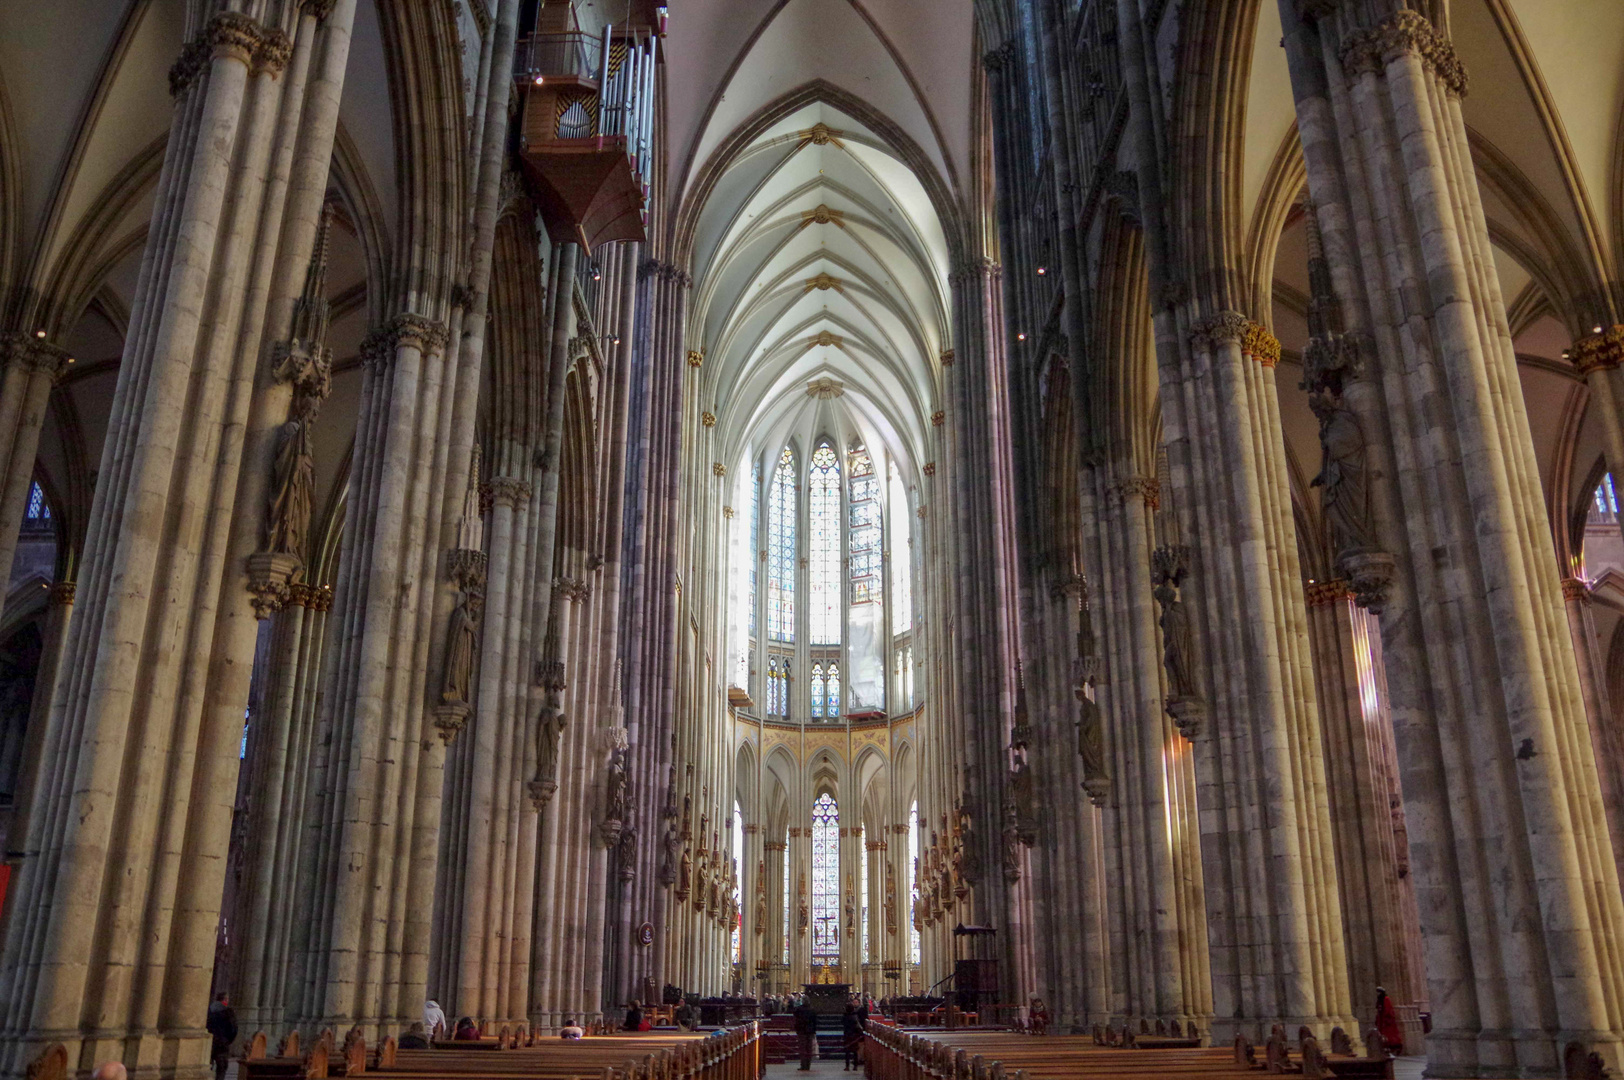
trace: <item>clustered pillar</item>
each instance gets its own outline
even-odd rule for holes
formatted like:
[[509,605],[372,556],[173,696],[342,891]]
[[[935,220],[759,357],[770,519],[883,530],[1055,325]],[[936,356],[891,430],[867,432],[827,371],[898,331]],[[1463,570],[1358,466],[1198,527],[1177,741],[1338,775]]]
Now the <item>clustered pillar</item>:
[[[1433,1021],[1428,1047],[1430,1075],[1467,1076],[1489,1071],[1575,1069],[1591,1051],[1616,1067],[1624,1028],[1624,909],[1526,412],[1460,103],[1467,78],[1442,27],[1397,4],[1280,5],[1310,191],[1326,262],[1347,331],[1347,347],[1322,354],[1322,367],[1345,375],[1344,406],[1355,422],[1371,494],[1365,529],[1393,565],[1387,594],[1363,597],[1380,622]],[[1368,553],[1348,548],[1344,564],[1369,567]]]

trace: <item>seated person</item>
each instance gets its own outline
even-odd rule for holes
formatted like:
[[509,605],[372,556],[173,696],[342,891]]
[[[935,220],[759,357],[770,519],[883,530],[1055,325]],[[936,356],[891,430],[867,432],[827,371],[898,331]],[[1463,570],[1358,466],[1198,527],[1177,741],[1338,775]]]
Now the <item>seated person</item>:
[[566,1017],[559,1033],[562,1040],[578,1040],[584,1037],[584,1031],[575,1021],[573,1017]]
[[406,1033],[401,1036],[397,1044],[399,1049],[429,1049],[431,1044],[427,1033],[425,1024],[420,1020],[412,1024]]
[[629,1003],[623,1027],[624,1030],[633,1032],[642,1030],[643,1020],[643,1014],[639,1002],[634,1000]]
[[479,1040],[481,1037],[477,1026],[470,1017],[464,1016],[457,1021],[453,1040],[464,1041]]
[[675,1012],[675,1022],[681,1028],[691,1030],[697,1026],[696,1012],[692,1004],[685,1000],[677,1008]]

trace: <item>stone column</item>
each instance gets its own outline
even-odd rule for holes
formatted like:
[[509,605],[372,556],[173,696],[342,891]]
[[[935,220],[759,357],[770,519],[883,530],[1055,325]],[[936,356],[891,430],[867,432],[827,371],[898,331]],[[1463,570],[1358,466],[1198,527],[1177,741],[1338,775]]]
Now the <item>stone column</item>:
[[1182,308],[1158,315],[1158,349],[1164,429],[1175,508],[1171,532],[1153,554],[1154,595],[1160,606],[1161,646],[1167,682],[1166,709],[1194,744],[1213,990],[1213,1040],[1227,1043],[1237,1031],[1258,1042],[1275,1022],[1327,1034],[1333,1025],[1353,1030],[1319,727],[1274,379],[1278,345],[1263,327],[1229,310],[1190,323],[1187,342],[1176,339],[1187,312]]
[[279,1031],[284,1022],[289,973],[293,907],[287,903],[289,886],[297,874],[302,828],[301,818],[316,733],[316,700],[327,617],[332,601],[331,588],[295,583],[281,611],[274,615],[263,706],[251,727],[245,765],[249,772],[246,790],[247,827],[242,880],[230,921],[236,935],[230,989],[242,1030]]
[[1328,269],[1346,326],[1345,345],[1313,358],[1319,370],[1345,373],[1343,434],[1333,443],[1323,419],[1328,456],[1349,481],[1335,501],[1345,564],[1369,565],[1360,533],[1392,561],[1391,587],[1359,597],[1379,613],[1433,1017],[1428,1049],[1430,1076],[1575,1071],[1568,1049],[1618,1065],[1624,1029],[1624,911],[1535,455],[1460,102],[1467,78],[1445,34],[1416,11],[1381,5],[1280,4],[1310,190]]
[[[1093,674],[1080,675],[1077,695],[1083,707],[1078,735],[1084,793],[1105,810],[1104,825],[1112,946],[1110,1014],[1128,1019],[1170,1020],[1208,1030],[1213,1010],[1197,821],[1188,797],[1195,784],[1191,738],[1201,731],[1171,716],[1160,658],[1164,652],[1151,580],[1152,518],[1160,502],[1159,486],[1154,476],[1131,472],[1126,463],[1115,470],[1100,467],[1084,469],[1085,562],[1098,586],[1097,599],[1085,596],[1085,639],[1100,633],[1098,654],[1078,657],[1085,671],[1098,667],[1097,704],[1084,701],[1083,679],[1092,684]],[[1101,725],[1096,735],[1083,730],[1083,725]]]
[[0,335],[0,358],[4,364],[4,373],[0,377],[0,567],[11,567],[32,484],[40,432],[44,422],[50,391],[71,360],[63,349],[47,340],[45,330]]
[[1615,864],[1624,872],[1624,733],[1620,732],[1608,690],[1606,675],[1606,653],[1595,626],[1591,591],[1586,583],[1576,578],[1564,578],[1561,585],[1569,632],[1572,639],[1591,740],[1601,782],[1601,794]]
[[295,294],[315,236],[316,212],[289,178],[312,161],[327,170],[354,6],[351,0],[313,7],[284,1],[257,5],[257,19],[212,3],[170,75],[176,106],[124,350],[80,572],[78,599],[83,617],[71,623],[41,756],[53,766],[35,792],[28,847],[38,854],[18,871],[1,977],[5,1048],[0,1073],[19,1076],[44,1042],[64,1042],[72,1069],[120,1058],[132,1069],[206,1075],[209,1041],[202,1027],[212,970],[255,625],[247,594],[222,585],[235,576],[240,466],[258,460],[244,438],[260,366],[288,325],[267,298]]
[[1398,769],[1374,619],[1355,605],[1346,581],[1313,582],[1306,587],[1316,679],[1324,728],[1330,816],[1333,827],[1354,1010],[1364,1031],[1375,1024],[1375,987],[1383,987],[1412,1030],[1406,1030],[1406,1053],[1420,1052],[1424,1044],[1417,1017],[1426,1004],[1415,898],[1409,879],[1409,855],[1403,806],[1398,787]]
[[29,834],[29,818],[38,786],[41,781],[41,760],[48,718],[55,687],[61,672],[61,664],[77,588],[73,581],[60,581],[50,586],[49,603],[33,698],[19,762],[11,821],[5,839],[5,858],[15,874],[28,855],[23,844]]

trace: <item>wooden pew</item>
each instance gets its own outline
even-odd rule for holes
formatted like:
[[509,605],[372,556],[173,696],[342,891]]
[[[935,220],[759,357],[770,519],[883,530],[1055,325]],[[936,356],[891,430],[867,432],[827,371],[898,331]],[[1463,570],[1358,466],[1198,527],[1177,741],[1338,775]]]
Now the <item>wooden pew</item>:
[[[529,1047],[514,1046],[496,1053],[478,1049],[465,1042],[429,1050],[397,1050],[393,1066],[376,1068],[377,1080],[601,1080],[759,1080],[763,1069],[760,1026],[753,1024],[707,1035],[685,1032],[620,1033],[569,1040],[541,1038]],[[507,1042],[516,1042],[510,1031]]]
[[297,1031],[288,1033],[275,1056],[267,1055],[267,1042],[264,1032],[258,1031],[251,1037],[240,1060],[239,1080],[311,1080],[328,1076],[328,1054],[326,1046],[319,1039],[307,1054],[300,1055],[300,1042]]

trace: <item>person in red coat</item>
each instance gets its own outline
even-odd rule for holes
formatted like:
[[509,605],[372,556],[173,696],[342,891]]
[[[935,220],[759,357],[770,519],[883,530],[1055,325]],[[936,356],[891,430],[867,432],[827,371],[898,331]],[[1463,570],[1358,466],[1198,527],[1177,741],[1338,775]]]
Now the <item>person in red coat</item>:
[[1376,1008],[1376,1027],[1385,1045],[1385,1049],[1391,1054],[1400,1055],[1404,1052],[1404,1042],[1403,1031],[1396,1014],[1395,1008],[1385,990],[1378,986]]

